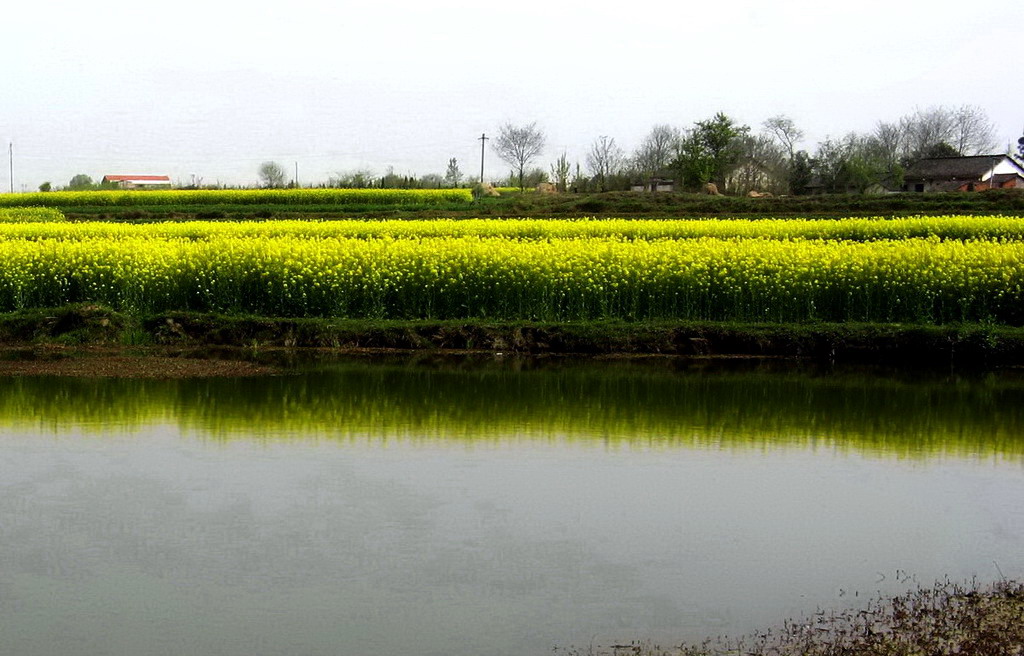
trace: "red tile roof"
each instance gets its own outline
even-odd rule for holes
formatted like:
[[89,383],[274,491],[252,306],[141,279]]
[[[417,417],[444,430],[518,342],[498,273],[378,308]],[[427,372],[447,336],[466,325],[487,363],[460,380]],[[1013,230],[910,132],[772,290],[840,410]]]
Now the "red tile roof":
[[109,182],[132,181],[170,181],[169,176],[149,175],[105,175],[103,180]]

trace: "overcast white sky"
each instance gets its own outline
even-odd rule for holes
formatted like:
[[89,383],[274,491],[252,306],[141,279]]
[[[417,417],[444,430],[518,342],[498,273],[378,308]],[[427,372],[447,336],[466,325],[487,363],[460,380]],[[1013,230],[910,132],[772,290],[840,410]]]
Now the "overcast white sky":
[[[537,122],[549,139],[541,164],[546,168],[562,151],[581,163],[592,140],[606,134],[630,152],[656,122],[685,127],[721,111],[757,129],[766,117],[785,113],[807,133],[803,146],[811,151],[825,136],[871,130],[878,120],[893,120],[921,106],[973,104],[982,107],[997,127],[1001,149],[1024,131],[1024,1],[968,4],[946,0],[918,1],[736,0],[721,4],[655,0],[634,3],[531,0],[495,3],[440,0],[433,2],[288,0],[264,3],[199,0],[102,4],[58,0],[5,6],[0,44],[0,138],[14,145],[14,190],[34,190],[43,180],[64,186],[75,173],[167,174],[186,183],[194,173],[208,183],[255,184],[259,163],[275,159],[291,173],[297,161],[301,184],[317,184],[338,172],[367,167],[375,173],[444,173],[449,157],[457,157],[464,174],[479,174],[481,133],[495,134],[500,124]],[[487,177],[509,170],[487,146]],[[8,157],[2,158],[0,189],[8,191]]]

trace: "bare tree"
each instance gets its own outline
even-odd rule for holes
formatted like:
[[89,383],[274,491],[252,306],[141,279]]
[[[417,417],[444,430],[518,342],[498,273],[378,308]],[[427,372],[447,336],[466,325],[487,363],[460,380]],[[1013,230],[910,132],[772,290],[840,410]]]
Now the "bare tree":
[[767,134],[755,135],[744,134],[736,138],[739,155],[735,166],[724,179],[724,189],[729,193],[744,194],[752,190],[765,191],[780,194],[788,192],[789,163],[791,159],[786,150],[786,146]]
[[827,139],[819,144],[814,159],[814,168],[826,191],[836,193],[864,192],[873,186],[886,184],[889,172],[885,154],[881,150],[875,137],[851,132],[840,140]]
[[284,187],[286,174],[283,167],[278,163],[271,161],[266,161],[261,164],[258,170],[259,179],[263,187],[268,188],[279,188]]
[[453,157],[449,161],[445,177],[445,182],[452,187],[458,187],[463,175],[458,165],[457,159]]
[[668,169],[670,164],[677,154],[681,138],[681,134],[678,129],[666,124],[659,124],[652,127],[651,131],[644,139],[634,153],[632,163],[639,175],[646,180],[658,175],[661,171]]
[[571,167],[564,150],[560,157],[551,166],[551,176],[556,185],[557,191],[562,192],[567,191]]
[[797,149],[796,146],[804,137],[804,132],[797,127],[792,119],[782,114],[780,114],[769,118],[762,123],[763,127],[766,133],[770,135],[786,152],[790,161],[793,157]]
[[614,138],[602,136],[593,142],[586,158],[587,167],[597,180],[600,191],[605,191],[608,177],[620,171],[622,167],[624,156],[623,150],[616,144]]
[[930,107],[923,111],[921,107],[899,120],[898,129],[903,139],[900,155],[903,161],[907,162],[928,156],[934,152],[948,151],[961,156],[983,155],[995,147],[995,127],[980,106],[967,104],[957,107],[942,105]]
[[902,185],[905,165],[909,163],[910,158],[907,152],[908,145],[906,121],[890,122],[879,121],[870,137],[876,157],[884,163],[886,171],[885,177],[895,188]]
[[977,106],[963,105],[955,111],[955,122],[954,131],[950,145],[962,155],[977,155],[991,153],[996,146],[995,126],[988,118],[984,110]]
[[905,116],[900,120],[906,137],[906,154],[909,159],[915,159],[923,156],[935,146],[941,143],[949,144],[954,139],[956,120],[954,111],[944,106],[935,106],[924,110],[917,108],[913,114]]
[[524,180],[525,170],[528,164],[542,153],[546,140],[543,131],[538,128],[536,122],[523,126],[517,126],[507,123],[501,127],[499,135],[494,141],[493,148],[500,158],[515,168],[518,177],[520,189],[524,189]]
[[587,182],[586,178],[583,174],[579,162],[577,161],[574,168],[575,168],[573,176],[569,183],[571,191],[576,192],[586,191],[587,186]]
[[347,172],[339,172],[329,178],[328,186],[339,188],[365,188],[373,186],[374,182],[374,173],[368,169],[356,169],[358,170]]
[[903,121],[895,122],[883,122],[878,122],[874,131],[873,136],[882,152],[884,152],[890,162],[895,163],[903,156],[906,149],[907,138],[906,125]]

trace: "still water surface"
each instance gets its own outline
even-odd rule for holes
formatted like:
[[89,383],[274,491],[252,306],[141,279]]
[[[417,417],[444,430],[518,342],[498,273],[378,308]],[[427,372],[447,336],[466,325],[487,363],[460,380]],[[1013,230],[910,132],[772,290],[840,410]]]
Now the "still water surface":
[[343,361],[300,366],[293,375],[261,378],[153,381],[26,377],[0,380],[0,652],[27,656],[58,654],[542,654],[561,647],[651,639],[665,645],[724,633],[739,634],[823,607],[845,607],[942,578],[1024,578],[1024,379],[1017,375],[895,377],[752,364],[697,366],[680,362],[553,364],[536,361]]

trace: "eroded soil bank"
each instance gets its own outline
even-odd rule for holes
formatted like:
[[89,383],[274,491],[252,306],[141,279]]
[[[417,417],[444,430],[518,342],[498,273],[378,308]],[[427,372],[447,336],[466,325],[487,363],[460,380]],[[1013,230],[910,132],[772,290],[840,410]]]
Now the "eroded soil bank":
[[54,345],[41,345],[33,347],[0,348],[0,376],[62,376],[116,378],[195,378],[279,375],[285,372],[281,368],[255,362],[239,357],[224,357],[207,353],[185,353],[170,349],[152,347],[143,349],[115,347],[70,347]]

